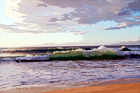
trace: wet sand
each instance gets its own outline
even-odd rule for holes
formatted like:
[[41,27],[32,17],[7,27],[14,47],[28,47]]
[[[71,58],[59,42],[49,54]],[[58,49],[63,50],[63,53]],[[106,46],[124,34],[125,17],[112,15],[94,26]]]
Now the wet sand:
[[99,84],[94,84],[93,82],[92,86],[87,85],[89,84],[88,82],[83,84],[81,82],[81,85],[85,85],[81,87],[79,84],[75,84],[72,86],[67,87],[62,85],[53,86],[49,86],[27,87],[21,87],[10,89],[8,89],[0,90],[0,93],[140,93],[140,79],[127,79],[129,80],[125,79],[121,79],[121,80],[110,81],[101,83]]
[[110,85],[100,86],[86,87],[76,88],[61,90],[57,90],[45,92],[41,92],[44,93],[140,93],[140,83],[128,83],[126,84],[116,84]]

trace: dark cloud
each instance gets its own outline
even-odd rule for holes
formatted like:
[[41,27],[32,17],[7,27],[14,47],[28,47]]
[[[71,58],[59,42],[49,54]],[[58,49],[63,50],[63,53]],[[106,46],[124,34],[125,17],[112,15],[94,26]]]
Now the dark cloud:
[[[67,15],[63,16],[63,18],[55,20],[54,19],[56,18],[54,18],[50,20],[51,22],[60,21],[60,20],[62,21],[71,20],[73,18],[79,18],[79,20],[77,20],[79,24],[97,24],[95,23],[102,21],[100,20],[108,21],[112,21],[112,20],[116,22],[123,22],[127,21],[126,17],[132,17],[131,13],[132,14],[135,11],[139,11],[140,13],[140,0],[108,0],[58,0],[40,0],[45,4],[56,6],[58,6],[63,8],[70,7],[75,8],[75,12],[74,10],[71,14],[70,12],[69,15],[71,15],[71,17],[68,16],[68,14]],[[134,24],[132,25],[138,25],[136,24],[132,23]],[[117,29],[116,27],[115,29]]]
[[139,11],[140,13],[140,0],[135,0],[134,2],[128,3],[128,6],[122,9],[118,15],[120,16],[125,15],[130,15],[131,16],[132,11],[133,13]]
[[38,4],[37,7],[44,6],[42,7],[47,7],[47,5],[45,4]]
[[59,20],[57,18],[53,18],[48,21],[55,22]]
[[129,27],[135,26],[139,26],[140,22],[140,21],[135,21],[137,22],[130,22],[126,23],[126,25],[119,26],[115,27],[106,28],[105,30],[112,30],[124,28]]
[[131,8],[129,9],[140,11],[140,0],[135,0],[134,2],[130,3],[128,3],[128,8]]
[[[71,30],[68,28],[76,27],[74,28],[79,27],[89,25],[87,26],[92,26],[92,24],[96,25],[97,22],[108,21],[113,21],[119,24],[120,23],[125,23],[129,24],[127,26],[123,26],[106,28],[106,30],[117,29],[128,27],[131,27],[139,24],[138,22],[140,21],[139,17],[140,15],[132,15],[138,12],[140,12],[140,6],[137,4],[140,3],[140,0],[27,0],[20,0],[22,1],[16,4],[14,0],[11,1],[13,1],[12,6],[17,6],[15,7],[11,7],[10,3],[9,6],[7,4],[7,8],[10,13],[8,12],[8,16],[16,20],[14,24],[7,29],[15,30],[15,32],[19,30],[20,34],[22,32],[41,33],[45,33],[66,32]],[[132,19],[134,20],[129,20]]]
[[120,16],[127,15],[131,14],[130,13],[130,10],[128,9],[123,9],[123,11],[122,9],[118,15]]
[[67,20],[69,20],[73,19],[72,16],[71,16],[68,14],[64,14],[62,19],[59,21]]
[[50,5],[57,6],[64,8],[68,7],[72,7],[76,8],[77,6],[77,8],[81,6],[84,2],[83,0],[39,0],[41,1],[45,4],[48,5],[46,4]]

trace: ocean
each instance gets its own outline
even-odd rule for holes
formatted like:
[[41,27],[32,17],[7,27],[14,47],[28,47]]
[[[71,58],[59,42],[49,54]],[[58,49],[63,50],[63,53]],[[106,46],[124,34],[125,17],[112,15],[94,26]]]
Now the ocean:
[[[29,62],[21,62],[17,63],[14,59],[14,58],[22,56],[37,55],[44,55],[55,52],[56,51],[64,51],[73,49],[78,48],[91,49],[99,47],[97,46],[74,46],[72,47],[43,47],[13,48],[0,48],[0,89],[11,88],[13,88],[21,86],[26,86],[34,85],[36,86],[40,85],[59,84],[76,84],[84,82],[93,82],[97,83],[114,80],[121,79],[129,79],[140,78],[140,58],[129,58],[125,59],[107,60],[62,60],[48,61],[50,60],[45,61]],[[136,46],[127,46],[131,51],[135,51],[140,52],[140,46],[138,45]],[[115,50],[120,50],[120,46],[107,46],[105,47],[111,48]]]

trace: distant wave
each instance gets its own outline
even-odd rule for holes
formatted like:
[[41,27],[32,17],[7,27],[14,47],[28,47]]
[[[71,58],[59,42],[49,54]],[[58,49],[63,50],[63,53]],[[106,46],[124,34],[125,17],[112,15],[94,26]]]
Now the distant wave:
[[2,58],[1,56],[0,60],[9,60],[24,61],[39,61],[54,60],[96,60],[111,59],[116,59],[131,58],[140,58],[140,51],[135,51],[137,50],[131,51],[122,51],[115,49],[111,48],[107,48],[103,46],[100,46],[100,47],[92,49],[93,50],[89,50],[79,49],[81,48],[74,50],[60,51],[56,51],[50,54],[41,55],[37,55],[33,56],[33,55],[28,56],[16,57],[6,57]]

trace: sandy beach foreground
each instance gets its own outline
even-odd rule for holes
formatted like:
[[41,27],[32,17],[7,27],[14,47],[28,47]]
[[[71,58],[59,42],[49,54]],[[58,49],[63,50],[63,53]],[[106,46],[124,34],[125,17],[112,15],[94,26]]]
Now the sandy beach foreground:
[[111,81],[101,83],[97,85],[96,84],[92,84],[92,86],[87,85],[90,83],[83,84],[85,85],[83,87],[79,87],[79,85],[77,85],[77,84],[72,87],[66,87],[62,85],[52,86],[48,86],[32,87],[21,87],[10,89],[8,89],[0,90],[0,93],[140,93],[140,79],[126,79],[122,80],[123,79],[119,80]]
[[88,87],[76,88],[61,90],[57,90],[46,92],[42,92],[45,93],[140,93],[140,83],[128,83],[126,84],[115,84],[111,85],[99,86]]

